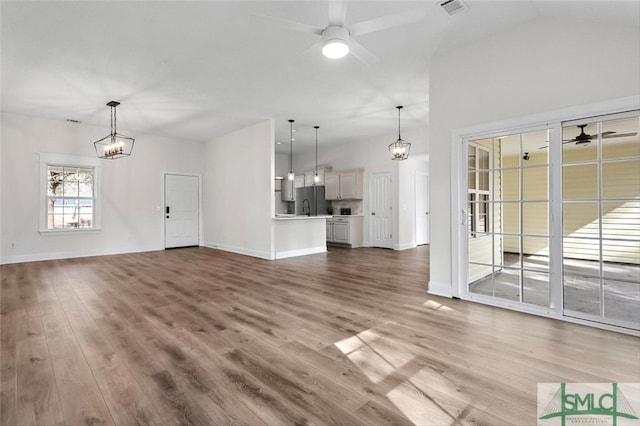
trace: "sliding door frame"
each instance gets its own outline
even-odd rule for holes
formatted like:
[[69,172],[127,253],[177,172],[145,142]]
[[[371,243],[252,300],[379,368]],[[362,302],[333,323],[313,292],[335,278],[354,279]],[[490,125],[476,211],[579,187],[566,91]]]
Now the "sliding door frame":
[[[565,316],[563,312],[562,275],[562,123],[568,121],[589,117],[612,114],[638,109],[638,98],[632,96],[506,120],[487,123],[471,127],[457,129],[452,132],[451,158],[451,262],[452,296],[463,299],[539,315],[616,331],[639,335],[637,331],[582,319]],[[550,128],[549,177],[549,210],[550,304],[548,308],[525,304],[469,293],[467,266],[468,257],[467,216],[467,166],[466,149],[468,141]]]

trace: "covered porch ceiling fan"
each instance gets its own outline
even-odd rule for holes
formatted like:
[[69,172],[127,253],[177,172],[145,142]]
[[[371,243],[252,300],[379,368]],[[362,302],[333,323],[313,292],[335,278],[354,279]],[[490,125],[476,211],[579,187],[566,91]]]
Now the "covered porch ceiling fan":
[[[586,145],[590,143],[594,139],[598,139],[598,134],[593,135],[585,133],[585,128],[587,124],[576,125],[580,130],[580,132],[575,138],[563,140],[563,144],[575,143],[577,145]],[[638,133],[618,133],[614,131],[606,131],[599,134],[602,139],[616,138],[634,136]],[[547,145],[539,147],[539,149],[548,149],[548,143]]]
[[343,57],[350,53],[357,59],[366,64],[371,64],[378,61],[377,57],[354,38],[364,34],[385,30],[420,21],[426,16],[426,8],[415,9],[395,14],[387,15],[346,26],[346,10],[347,0],[330,0],[328,4],[328,23],[325,28],[272,16],[262,15],[257,16],[269,19],[284,28],[300,32],[309,33],[320,36],[320,40],[307,50],[311,50],[321,45],[323,55],[334,59]]

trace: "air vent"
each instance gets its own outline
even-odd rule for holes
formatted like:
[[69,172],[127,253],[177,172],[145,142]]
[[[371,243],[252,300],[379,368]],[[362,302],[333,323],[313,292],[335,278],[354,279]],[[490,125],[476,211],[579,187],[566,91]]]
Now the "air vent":
[[449,15],[453,15],[466,9],[466,7],[462,1],[460,0],[448,0],[441,3],[440,4],[440,5]]

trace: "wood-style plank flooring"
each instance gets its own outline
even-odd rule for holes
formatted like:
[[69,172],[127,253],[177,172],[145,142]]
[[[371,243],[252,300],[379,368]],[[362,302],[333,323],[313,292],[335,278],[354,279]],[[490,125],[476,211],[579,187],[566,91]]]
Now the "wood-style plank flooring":
[[6,265],[1,267],[0,320],[0,420],[2,425],[58,424],[253,425],[324,424],[361,425],[536,424],[537,382],[638,382],[640,378],[640,338],[427,294],[429,248],[424,246],[405,251],[331,248],[328,253],[275,261],[267,261],[206,248],[193,248],[111,256]]

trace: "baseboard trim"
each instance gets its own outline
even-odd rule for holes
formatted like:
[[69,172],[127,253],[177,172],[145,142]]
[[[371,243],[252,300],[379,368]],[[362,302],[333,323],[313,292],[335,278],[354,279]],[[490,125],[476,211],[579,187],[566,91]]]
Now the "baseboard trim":
[[274,260],[274,256],[269,252],[248,249],[246,248],[226,245],[213,242],[205,242],[202,244],[206,247],[235,253],[268,260]]
[[393,247],[394,250],[405,250],[415,248],[418,246],[414,243],[405,243],[403,244],[395,244]]
[[13,256],[4,256],[0,258],[0,264],[7,264],[31,262],[66,259],[87,257],[113,255],[122,254],[163,250],[165,248],[161,246],[141,246],[139,247],[132,247],[116,249],[104,249],[62,252],[29,254]]
[[427,293],[433,295],[445,297],[450,298],[453,296],[452,291],[451,284],[447,283],[437,282],[433,281],[429,281]]
[[281,259],[300,256],[309,255],[313,254],[326,253],[327,249],[326,245],[322,246],[316,247],[306,249],[294,250],[275,252],[275,259]]

